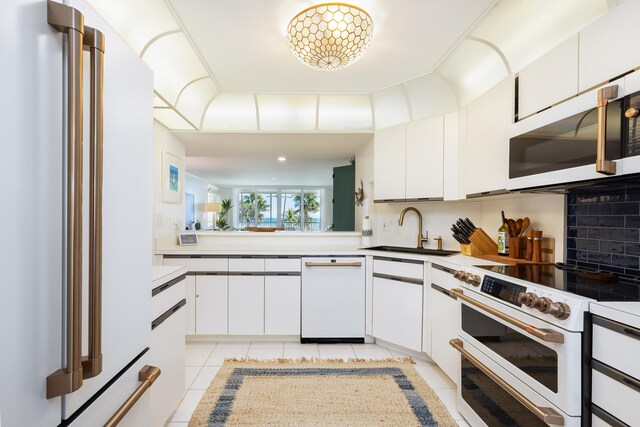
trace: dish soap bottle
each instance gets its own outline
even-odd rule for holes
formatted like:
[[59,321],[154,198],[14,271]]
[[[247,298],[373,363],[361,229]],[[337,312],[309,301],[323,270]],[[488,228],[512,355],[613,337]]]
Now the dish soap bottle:
[[501,226],[498,231],[498,254],[502,256],[507,256],[509,252],[509,231],[507,225],[506,219],[504,215],[504,211],[502,211],[502,217],[503,221]]

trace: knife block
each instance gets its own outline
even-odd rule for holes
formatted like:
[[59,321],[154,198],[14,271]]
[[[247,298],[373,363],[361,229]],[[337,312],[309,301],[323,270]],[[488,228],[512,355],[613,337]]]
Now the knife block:
[[471,244],[461,244],[461,253],[465,255],[498,255],[498,245],[485,231],[478,227],[475,232],[469,237]]

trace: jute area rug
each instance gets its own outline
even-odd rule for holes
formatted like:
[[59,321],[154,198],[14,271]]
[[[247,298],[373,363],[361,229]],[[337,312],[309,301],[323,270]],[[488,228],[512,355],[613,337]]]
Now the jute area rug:
[[189,427],[243,426],[457,426],[441,401],[414,368],[410,360],[395,360],[371,361],[353,360],[346,362],[339,360],[288,360],[266,361],[227,359],[209,386],[191,418]]

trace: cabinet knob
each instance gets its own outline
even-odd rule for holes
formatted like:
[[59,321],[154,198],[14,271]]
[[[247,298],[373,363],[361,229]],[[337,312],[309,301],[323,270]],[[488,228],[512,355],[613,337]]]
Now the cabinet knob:
[[640,109],[633,107],[629,107],[625,112],[625,117],[629,118],[633,118],[639,116],[640,114]]

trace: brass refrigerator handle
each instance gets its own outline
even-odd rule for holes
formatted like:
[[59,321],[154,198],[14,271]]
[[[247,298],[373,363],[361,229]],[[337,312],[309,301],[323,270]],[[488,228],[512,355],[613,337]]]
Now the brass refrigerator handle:
[[522,330],[547,342],[564,343],[564,335],[561,333],[545,329],[541,329],[519,320],[496,309],[488,305],[478,301],[464,294],[463,289],[455,288],[450,291],[454,296],[497,317]]
[[66,282],[65,296],[66,300],[65,335],[65,366],[49,375],[46,380],[46,397],[49,399],[73,392],[80,388],[83,380],[81,359],[82,317],[82,162],[83,114],[82,96],[83,86],[83,41],[84,23],[83,16],[77,9],[49,0],[47,4],[47,20],[50,25],[67,36],[66,41],[68,53],[67,62],[67,137],[66,207],[66,236],[65,240],[66,252],[65,274]]
[[82,359],[84,379],[92,378],[102,373],[102,354],[101,347],[102,337],[102,194],[103,172],[103,92],[105,43],[103,33],[91,27],[85,26],[84,48],[90,52],[90,71],[91,75],[90,90],[90,159],[89,210],[89,272],[88,355]]
[[597,153],[596,164],[596,172],[606,175],[616,175],[616,165],[614,161],[606,159],[606,142],[607,120],[607,106],[609,101],[615,99],[618,95],[618,85],[612,85],[598,90],[598,99],[597,103],[598,115]]
[[448,342],[454,348],[504,390],[530,411],[538,418],[547,424],[558,425],[564,425],[564,417],[552,408],[546,407],[540,407],[533,403],[485,365],[467,351],[464,348],[462,340],[458,339],[453,339]]
[[136,390],[132,394],[114,414],[105,424],[104,427],[116,427],[124,417],[151,386],[161,374],[160,368],[148,365],[145,365],[139,372],[139,381],[142,382]]
[[318,262],[305,262],[305,266],[308,267],[361,267],[363,263],[359,262],[344,263]]

